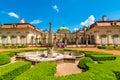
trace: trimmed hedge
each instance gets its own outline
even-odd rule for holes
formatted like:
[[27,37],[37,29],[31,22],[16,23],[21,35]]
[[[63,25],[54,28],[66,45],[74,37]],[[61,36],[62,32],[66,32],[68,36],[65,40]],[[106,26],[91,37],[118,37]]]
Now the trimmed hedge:
[[7,55],[0,54],[0,66],[5,64],[9,63],[11,59],[9,59],[11,58]]
[[85,69],[87,69],[86,63],[94,63],[94,61],[89,57],[85,57],[81,59],[78,64],[78,67]]
[[81,51],[79,52],[84,53],[86,57],[91,57],[91,55],[114,55],[110,53],[101,52],[91,51]]
[[24,52],[37,51],[43,51],[47,49],[32,49],[34,50],[30,49],[32,50],[13,50],[15,51],[11,50],[12,51],[6,51],[0,52],[0,54],[4,54],[10,56],[11,57],[17,54],[18,53]]
[[54,75],[56,71],[56,63],[54,62],[42,62],[40,63],[39,63],[34,67],[22,74],[14,79],[15,80],[46,80],[44,79],[48,80],[50,79],[45,79],[49,76],[54,76]]
[[14,63],[1,67],[0,68],[0,80],[11,80],[17,76],[24,72],[30,68],[31,64],[30,62],[21,62],[23,61]]
[[27,46],[25,45],[21,46],[17,46],[17,48],[27,48]]
[[115,60],[116,58],[116,56],[114,55],[91,55],[91,58],[95,61],[102,61],[111,60]]
[[0,52],[0,54],[7,55],[11,57],[15,55],[16,54],[12,51],[3,51],[5,52]]
[[120,46],[98,46],[99,49],[103,49],[112,50],[120,50]]

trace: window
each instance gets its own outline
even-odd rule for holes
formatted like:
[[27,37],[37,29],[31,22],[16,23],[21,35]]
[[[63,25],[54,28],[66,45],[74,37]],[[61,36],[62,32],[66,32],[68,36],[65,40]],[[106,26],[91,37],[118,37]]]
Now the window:
[[103,45],[107,44],[106,43],[106,36],[102,36],[101,39],[102,46]]
[[14,44],[16,43],[16,39],[15,36],[12,36],[11,39],[11,43]]
[[91,35],[90,42],[90,44],[94,44],[94,35]]
[[31,44],[35,43],[34,42],[34,37],[32,35],[31,40]]
[[21,44],[24,44],[25,42],[25,36],[21,36]]
[[118,45],[118,36],[113,36],[113,39],[114,45]]
[[6,43],[6,36],[2,36],[2,44],[5,45]]

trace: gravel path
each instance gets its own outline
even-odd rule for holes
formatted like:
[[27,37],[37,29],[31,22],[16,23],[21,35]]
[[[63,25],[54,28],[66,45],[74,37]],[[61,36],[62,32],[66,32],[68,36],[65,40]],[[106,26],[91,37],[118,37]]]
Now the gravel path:
[[57,67],[57,71],[55,75],[56,76],[63,76],[72,74],[81,73],[82,71],[82,69],[78,68],[76,63],[61,63],[63,64],[58,64]]

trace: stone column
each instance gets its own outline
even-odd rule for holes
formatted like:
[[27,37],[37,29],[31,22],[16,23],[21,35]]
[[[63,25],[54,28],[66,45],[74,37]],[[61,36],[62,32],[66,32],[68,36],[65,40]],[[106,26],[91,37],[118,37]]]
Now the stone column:
[[29,45],[29,35],[28,37],[29,31],[26,32],[26,38],[25,36],[26,42],[26,43],[24,44]]
[[76,47],[78,47],[78,37],[76,37]]
[[112,38],[110,33],[109,32],[107,39],[108,46],[109,46],[113,44]]
[[1,34],[0,37],[0,46],[2,46]]
[[53,43],[54,47],[56,47],[56,38],[54,38]]
[[35,44],[37,47],[38,42],[38,38],[35,38]]
[[76,41],[75,39],[76,43],[76,47],[78,47],[78,34],[76,30]]
[[17,35],[16,40],[16,44],[19,45],[20,45],[21,41],[20,42],[20,37],[21,36]]
[[86,35],[86,47],[88,47],[88,35]]
[[96,37],[95,40],[96,47],[100,44],[99,41],[99,35],[98,34],[94,37]]
[[101,43],[100,40],[99,31],[96,31],[94,37],[95,41],[94,42],[97,48]]
[[11,40],[9,34],[7,37],[7,45],[9,46],[11,44]]

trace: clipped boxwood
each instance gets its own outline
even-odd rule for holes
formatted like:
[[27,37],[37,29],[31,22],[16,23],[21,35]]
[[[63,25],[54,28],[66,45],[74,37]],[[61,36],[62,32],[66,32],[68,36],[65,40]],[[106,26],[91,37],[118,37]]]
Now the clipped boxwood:
[[106,46],[98,46],[99,49],[106,49]]
[[10,57],[8,55],[0,54],[0,65],[2,65],[6,64],[10,62]]
[[11,57],[15,55],[15,52],[11,51],[2,51],[4,52],[0,52],[0,54],[4,54],[10,56]]
[[100,46],[97,48],[101,49],[114,50],[120,50],[120,46]]
[[[22,74],[14,79],[15,80],[45,80],[46,77],[50,76],[54,76],[54,75],[56,71],[56,63],[54,62],[43,62],[39,63],[34,67]],[[48,78],[47,80],[49,80]]]
[[17,46],[17,48],[27,48],[27,46],[25,45],[21,46]]
[[95,61],[102,61],[111,60],[115,60],[116,58],[116,56],[114,55],[91,55],[91,58]]
[[78,67],[82,68],[86,70],[87,70],[88,66],[87,68],[86,63],[94,63],[94,61],[89,57],[85,57],[81,59],[78,64]]
[[113,55],[110,53],[101,52],[91,51],[81,51],[81,53],[84,53],[86,57],[91,57],[91,55]]
[[17,62],[4,66],[0,67],[0,80],[14,80],[12,79],[24,72],[30,68],[31,64],[30,62],[24,62],[20,61],[22,62]]

